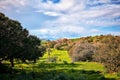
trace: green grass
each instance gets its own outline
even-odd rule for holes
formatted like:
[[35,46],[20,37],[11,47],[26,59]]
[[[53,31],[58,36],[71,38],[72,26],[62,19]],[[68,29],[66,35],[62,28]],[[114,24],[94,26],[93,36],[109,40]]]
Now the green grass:
[[[93,62],[78,62],[72,63],[70,58],[68,54],[67,55],[67,51],[59,50],[52,49],[50,53],[50,56],[48,56],[48,53],[44,53],[46,54],[41,58],[40,58],[36,64],[30,63],[32,64],[25,64],[15,63],[14,71],[15,70],[11,75],[11,73],[5,74],[0,74],[0,80],[119,80],[120,78],[120,74],[118,77],[116,73],[110,74],[106,73],[106,71],[103,65],[99,63]],[[8,62],[7,64],[9,64]]]
[[67,55],[67,51],[63,50],[61,50],[51,49],[50,55],[49,57],[47,52],[46,52],[42,58],[42,59],[46,59],[46,60],[50,57],[51,58],[57,58],[57,62],[63,62],[64,61],[71,62],[71,60],[68,54]]

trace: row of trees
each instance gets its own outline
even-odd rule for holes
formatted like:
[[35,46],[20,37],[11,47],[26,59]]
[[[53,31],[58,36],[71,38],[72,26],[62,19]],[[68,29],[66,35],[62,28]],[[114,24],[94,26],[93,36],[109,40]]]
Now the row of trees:
[[49,41],[47,44],[48,47],[53,48],[60,50],[68,50],[70,48],[68,47],[72,41],[66,38],[62,38],[64,39],[60,39],[53,41]]
[[31,35],[30,36],[28,30],[23,28],[19,22],[14,20],[10,19],[7,17],[2,13],[0,13],[0,63],[4,60],[10,60],[12,68],[14,66],[14,62],[13,64],[14,59],[22,60],[24,62],[27,60],[33,60],[35,63],[37,59],[41,56],[42,56],[45,51],[45,47],[41,46],[41,40],[35,36]]

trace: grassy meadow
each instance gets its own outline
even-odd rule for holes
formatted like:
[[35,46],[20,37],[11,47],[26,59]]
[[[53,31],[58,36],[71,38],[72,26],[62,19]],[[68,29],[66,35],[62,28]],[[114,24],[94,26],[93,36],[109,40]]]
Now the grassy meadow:
[[[14,69],[12,73],[4,74],[0,74],[0,80],[120,80],[120,75],[116,73],[109,74],[107,73],[105,68],[104,67],[101,63],[91,62],[78,62],[72,63],[70,58],[66,51],[62,50],[51,49],[50,55],[47,54],[49,53],[45,53],[44,56],[39,59],[35,64],[31,62],[30,62],[27,64],[20,63],[16,61]],[[5,64],[10,64],[7,62],[5,62]]]

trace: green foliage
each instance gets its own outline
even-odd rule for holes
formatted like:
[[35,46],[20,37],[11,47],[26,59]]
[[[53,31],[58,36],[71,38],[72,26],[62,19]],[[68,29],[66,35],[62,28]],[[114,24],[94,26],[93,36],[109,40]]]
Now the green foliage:
[[[45,47],[41,46],[40,47],[40,42],[42,41],[38,40],[40,39],[35,36],[30,35],[30,36],[27,37],[24,41],[23,52],[21,52],[20,59],[25,60],[34,60],[34,62],[36,62],[36,58],[37,59],[43,55],[45,51]],[[22,56],[22,57],[21,58],[21,56]]]
[[2,13],[0,15],[0,54],[1,52],[0,56],[1,60],[0,61],[4,60],[5,59],[9,59],[11,63],[12,66],[14,66],[13,61],[13,59],[17,57],[18,52],[22,51],[21,50],[22,44],[23,46],[22,42],[25,38],[26,36],[27,38],[28,32],[27,30],[22,28],[21,24],[17,21],[12,20],[6,17],[4,16],[6,15],[1,15]]
[[7,17],[2,13],[0,13],[0,62],[2,62],[4,60],[10,60],[12,68],[14,66],[14,62],[13,64],[14,59],[19,59],[25,62],[25,60],[34,60],[35,63],[37,58],[38,60],[38,58],[44,54],[42,53],[46,51],[45,50],[44,48],[38,48],[41,47],[40,42],[41,42],[40,39],[35,36],[31,35],[30,36],[28,30],[24,29],[18,21],[12,20]]

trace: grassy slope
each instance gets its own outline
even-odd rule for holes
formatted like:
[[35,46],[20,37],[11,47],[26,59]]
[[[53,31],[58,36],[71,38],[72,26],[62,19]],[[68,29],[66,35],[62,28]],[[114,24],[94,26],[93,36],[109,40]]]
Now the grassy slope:
[[[57,65],[59,66],[55,65],[57,69],[68,69],[69,67],[69,69],[84,70],[91,70],[103,72],[101,73],[107,78],[119,78],[115,73],[111,74],[107,74],[105,69],[103,65],[101,63],[91,62],[77,62],[73,64],[78,65],[76,66],[68,66],[70,65],[66,66],[61,66]],[[58,57],[57,60],[57,64],[64,63],[65,60],[67,63],[71,63],[71,60],[68,54],[67,55],[67,51],[63,51],[54,49],[52,49],[50,57],[52,58],[57,57]],[[46,61],[48,58],[48,54],[47,53],[43,56],[42,60],[43,59]]]
[[[85,70],[89,70],[102,71],[103,73],[104,69],[104,68],[102,64],[94,62],[78,62],[74,63],[74,64],[78,65],[74,67],[75,66],[71,67],[68,68],[72,68],[80,70],[83,69]],[[67,55],[67,51],[63,51],[54,49],[51,51],[51,53],[50,57],[52,58],[57,57],[57,61],[55,62],[58,64],[60,64],[65,63],[63,64],[68,63],[68,64],[72,63],[70,58],[68,54]],[[47,61],[48,57],[49,58],[47,53],[43,56],[42,60]],[[57,66],[57,67],[62,68],[62,67]],[[41,62],[40,60],[39,62]]]
[[[51,58],[55,58],[56,57],[57,58],[57,62],[63,62],[64,61],[71,62],[71,58],[70,60],[68,53],[67,55],[67,51],[62,50],[61,52],[61,50],[51,49],[50,56]],[[48,53],[47,53],[41,58],[47,59],[48,57]]]
[[52,59],[56,58],[56,61],[54,62],[47,62],[49,57],[47,53],[41,58],[40,58],[36,64],[20,64],[16,63],[16,66],[14,68],[19,70],[20,72],[15,73],[11,74],[3,74],[1,75],[0,73],[0,79],[5,80],[21,80],[19,79],[24,80],[105,80],[101,78],[104,76],[108,79],[106,80],[115,80],[115,79],[119,80],[120,79],[116,79],[119,77],[115,75],[117,74],[107,74],[105,73],[105,69],[103,65],[99,63],[93,62],[77,62],[73,64],[70,59],[67,53],[67,51],[63,51],[52,49],[50,56],[50,59]]

